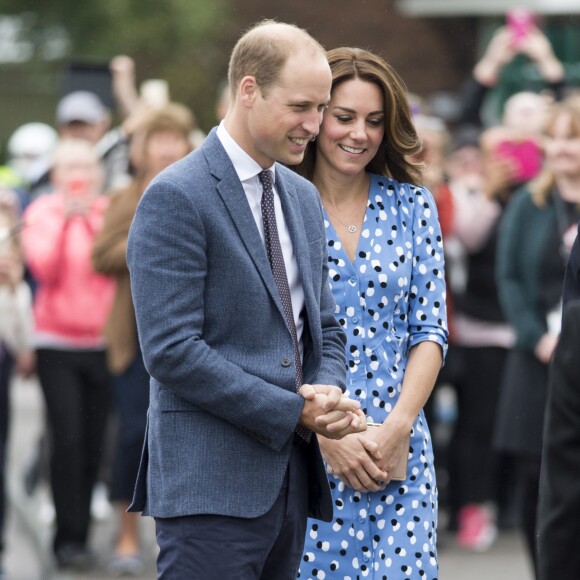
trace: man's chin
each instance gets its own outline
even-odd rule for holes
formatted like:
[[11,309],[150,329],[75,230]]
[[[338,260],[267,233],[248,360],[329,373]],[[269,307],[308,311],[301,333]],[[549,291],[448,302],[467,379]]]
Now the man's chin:
[[288,152],[284,157],[286,158],[279,160],[284,164],[290,166],[294,166],[298,165],[303,161],[304,157],[304,151],[298,153],[292,153]]

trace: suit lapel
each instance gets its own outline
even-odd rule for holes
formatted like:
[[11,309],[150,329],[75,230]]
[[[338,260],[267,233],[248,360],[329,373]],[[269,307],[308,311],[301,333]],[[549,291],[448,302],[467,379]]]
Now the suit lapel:
[[[247,201],[246,195],[232,164],[215,133],[215,128],[208,136],[202,146],[211,172],[218,180],[217,190],[236,228],[240,238],[257,269],[275,304],[284,318],[283,309],[270,266],[264,244],[255,223],[254,217]],[[313,289],[309,247],[297,193],[293,187],[285,183],[282,176],[283,171],[278,163],[276,171],[276,188],[279,195],[292,242],[294,253],[298,266],[303,288],[308,319],[311,323],[317,311],[317,303],[314,296]]]
[[206,139],[203,146],[211,172],[219,181],[217,185],[217,191],[223,202],[237,231],[239,236],[272,298],[283,316],[283,310],[267,255],[265,247],[256,225],[254,217],[248,203],[246,195],[232,164],[215,133],[215,128]]

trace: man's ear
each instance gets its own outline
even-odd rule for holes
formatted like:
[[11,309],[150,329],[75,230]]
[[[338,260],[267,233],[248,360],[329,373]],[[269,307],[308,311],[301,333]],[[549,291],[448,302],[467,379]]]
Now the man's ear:
[[242,105],[247,108],[251,108],[253,104],[258,97],[260,93],[260,89],[258,85],[254,76],[249,75],[242,78],[239,85],[238,92],[239,97]]

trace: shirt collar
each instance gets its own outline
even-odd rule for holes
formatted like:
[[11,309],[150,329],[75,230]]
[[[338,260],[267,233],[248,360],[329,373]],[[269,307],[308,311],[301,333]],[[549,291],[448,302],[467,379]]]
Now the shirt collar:
[[[253,178],[257,178],[258,174],[263,170],[261,166],[239,146],[226,129],[223,121],[221,121],[216,132],[217,136],[230,159],[241,182],[247,181]],[[275,163],[268,169],[272,170],[274,183],[275,181]]]

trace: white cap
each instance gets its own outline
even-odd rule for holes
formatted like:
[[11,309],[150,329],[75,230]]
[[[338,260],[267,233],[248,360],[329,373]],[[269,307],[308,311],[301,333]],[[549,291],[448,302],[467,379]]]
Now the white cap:
[[37,122],[25,124],[16,129],[9,139],[7,145],[7,151],[10,157],[17,157],[25,155],[34,156],[48,154],[53,150],[58,140],[58,134],[53,128],[46,124]]
[[95,124],[100,122],[106,118],[108,111],[102,102],[96,94],[88,91],[75,91],[68,94],[59,101],[56,112],[56,119],[57,125],[64,125],[76,121],[80,121],[89,124]]
[[16,129],[7,142],[8,164],[19,177],[29,183],[33,183],[37,179],[49,168],[52,153],[58,141],[58,133],[51,127],[43,123],[34,122],[25,124]]

